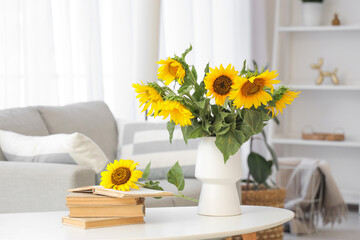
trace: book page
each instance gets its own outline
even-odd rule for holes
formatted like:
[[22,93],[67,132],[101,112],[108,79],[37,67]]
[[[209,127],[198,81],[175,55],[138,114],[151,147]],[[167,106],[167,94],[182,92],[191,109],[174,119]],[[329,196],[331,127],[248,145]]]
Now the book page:
[[67,190],[70,192],[88,192],[89,190],[96,194],[121,198],[122,197],[160,197],[173,196],[173,193],[165,191],[156,190],[144,188],[140,187],[140,190],[132,189],[129,191],[123,191],[111,189],[107,189],[102,186],[96,185],[98,186],[89,186],[71,189]]

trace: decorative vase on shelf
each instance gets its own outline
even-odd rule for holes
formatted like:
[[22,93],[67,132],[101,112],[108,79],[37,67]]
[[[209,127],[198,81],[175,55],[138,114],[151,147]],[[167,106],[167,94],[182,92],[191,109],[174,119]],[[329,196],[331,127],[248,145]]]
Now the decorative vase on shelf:
[[236,182],[242,177],[242,169],[240,151],[230,157],[226,164],[224,162],[224,157],[215,144],[216,137],[203,137],[199,144],[196,163],[195,173],[195,177],[202,182],[202,187],[198,207],[198,214],[212,216],[229,216],[241,214],[241,211],[239,195],[240,195],[236,186]]
[[303,1],[302,6],[302,16],[303,24],[306,26],[316,26],[321,25],[322,21],[323,4],[322,1]]

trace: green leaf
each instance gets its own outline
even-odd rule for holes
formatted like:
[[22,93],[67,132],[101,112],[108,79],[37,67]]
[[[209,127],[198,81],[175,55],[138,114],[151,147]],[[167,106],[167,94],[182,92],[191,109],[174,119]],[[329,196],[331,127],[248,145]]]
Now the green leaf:
[[189,84],[183,84],[178,90],[178,94],[180,95],[184,95],[190,92],[193,88],[193,86]]
[[224,126],[226,127],[222,127],[219,131],[217,131],[216,135],[218,136],[219,135],[223,135],[227,133],[230,129],[230,126]]
[[204,79],[206,77],[207,73],[211,72],[210,71],[209,64],[208,62],[204,70],[205,75],[204,73]]
[[149,162],[146,167],[144,171],[143,172],[142,178],[146,180],[148,180],[149,174],[150,174],[151,162]]
[[185,50],[185,51],[182,55],[182,59],[185,59],[186,55],[192,50],[192,45],[190,44],[189,48]]
[[251,152],[248,157],[248,161],[249,171],[254,180],[259,184],[264,184],[271,173],[272,161],[267,161],[260,155],[254,152]]
[[192,66],[191,71],[195,79],[196,82],[197,79],[197,74],[196,70],[194,66]]
[[188,139],[193,139],[198,138],[203,136],[202,127],[201,125],[193,129],[190,133],[188,137]]
[[264,118],[266,115],[262,112],[256,110],[248,109],[242,109],[243,116],[243,120],[250,128],[253,134],[251,135],[255,135],[259,133],[263,130],[264,124]]
[[196,104],[202,109],[206,108],[205,107],[206,101],[206,99],[204,99],[202,100],[197,102]]
[[158,181],[155,182],[151,180],[150,181],[145,183],[144,188],[152,189],[156,190],[160,190],[162,191],[164,190],[160,185],[159,187],[160,182]]
[[217,105],[212,105],[210,106],[211,110],[211,111],[215,117],[218,115],[219,115],[219,106]]
[[167,173],[167,181],[172,184],[176,186],[179,191],[182,191],[184,188],[185,184],[183,172],[181,167],[178,162],[176,162]]
[[239,142],[237,140],[234,133],[232,131],[228,131],[228,132],[222,135],[218,135],[217,134],[215,143],[218,148],[222,153],[224,158],[224,162],[226,163],[229,158],[229,156],[233,155],[239,150],[241,146]]
[[279,169],[279,165],[277,156],[275,152],[272,147],[268,144],[266,134],[264,130],[263,129],[262,133],[264,141],[264,142],[272,157],[272,160],[277,170]]
[[192,120],[192,125],[188,125],[183,127],[181,127],[181,129],[183,136],[185,142],[187,143],[189,139],[191,139],[201,137],[203,136],[202,129],[202,125],[200,124],[196,121]]
[[246,73],[246,60],[244,60],[243,65],[243,67],[241,71],[240,72],[240,76]]
[[167,124],[167,129],[169,133],[169,137],[170,143],[172,143],[173,135],[173,133],[175,129],[176,124],[172,121],[169,121]]

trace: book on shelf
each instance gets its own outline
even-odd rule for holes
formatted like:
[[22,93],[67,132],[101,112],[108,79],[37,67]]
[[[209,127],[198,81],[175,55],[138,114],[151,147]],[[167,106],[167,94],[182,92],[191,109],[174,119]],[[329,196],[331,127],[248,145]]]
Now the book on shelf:
[[92,192],[90,193],[72,192],[67,195],[66,199],[67,205],[73,205],[71,206],[82,205],[87,205],[108,206],[120,206],[125,205],[127,206],[143,204],[145,199],[141,197],[136,197],[130,198],[132,197],[122,198],[111,197],[100,195],[92,194]]
[[92,192],[93,194],[97,194],[107,196],[120,198],[133,197],[160,197],[173,196],[173,193],[165,191],[156,190],[139,187],[141,188],[137,190],[134,189],[129,191],[123,191],[111,189],[108,189],[98,185],[99,186],[88,186],[71,189],[67,190],[70,192]]
[[135,217],[144,216],[145,214],[145,206],[144,204],[140,204],[138,205],[134,205],[126,206],[128,205],[120,206],[100,206],[92,205],[94,206],[88,205],[67,205],[69,209],[69,216],[72,217],[128,217]]
[[137,224],[144,223],[144,217],[138,216],[140,217],[131,217],[109,218],[75,218],[67,216],[62,218],[62,222],[63,224],[82,228],[86,229],[93,228],[106,227],[122,225],[133,224]]

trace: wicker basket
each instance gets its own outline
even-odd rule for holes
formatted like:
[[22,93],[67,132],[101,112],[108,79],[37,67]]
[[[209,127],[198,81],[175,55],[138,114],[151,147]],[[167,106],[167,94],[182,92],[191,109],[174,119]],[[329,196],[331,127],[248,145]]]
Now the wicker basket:
[[[248,205],[269,206],[283,208],[284,206],[284,202],[286,194],[286,190],[282,188],[280,189],[272,189],[250,190],[245,190],[243,185],[242,192],[242,205]],[[257,240],[283,240],[283,225],[272,228],[262,231],[256,232]]]

